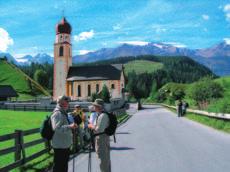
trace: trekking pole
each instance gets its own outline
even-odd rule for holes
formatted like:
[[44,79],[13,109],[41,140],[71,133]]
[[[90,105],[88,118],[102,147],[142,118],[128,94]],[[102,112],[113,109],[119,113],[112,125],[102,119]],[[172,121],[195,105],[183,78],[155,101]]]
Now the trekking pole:
[[91,172],[91,158],[92,160],[91,153],[92,143],[94,138],[92,137],[94,137],[92,132],[90,132],[90,140],[89,149],[89,153],[88,166],[88,172]]
[[[75,156],[73,156],[73,172],[75,171]],[[75,140],[76,141],[76,129],[73,129],[73,134],[74,136],[72,137],[75,137],[74,141]],[[76,152],[76,146],[74,144],[74,155]],[[75,144],[77,143],[72,143]]]
[[73,157],[73,172],[75,171],[75,157]]
[[91,172],[91,142],[89,145],[89,151],[88,164],[88,172]]

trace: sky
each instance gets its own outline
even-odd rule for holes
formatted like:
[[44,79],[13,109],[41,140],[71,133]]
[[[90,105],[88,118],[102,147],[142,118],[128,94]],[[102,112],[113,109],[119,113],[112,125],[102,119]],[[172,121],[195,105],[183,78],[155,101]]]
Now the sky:
[[53,46],[55,38],[55,27],[64,15],[72,27],[72,43],[73,55],[84,54],[88,52],[95,51],[101,48],[116,47],[123,43],[127,43],[137,45],[144,45],[150,42],[157,42],[168,43],[180,47],[185,47],[193,49],[207,48],[223,41],[230,43],[230,0],[6,0],[0,0],[0,52],[7,52],[18,58],[28,54],[35,55],[38,53],[46,53],[53,56]]

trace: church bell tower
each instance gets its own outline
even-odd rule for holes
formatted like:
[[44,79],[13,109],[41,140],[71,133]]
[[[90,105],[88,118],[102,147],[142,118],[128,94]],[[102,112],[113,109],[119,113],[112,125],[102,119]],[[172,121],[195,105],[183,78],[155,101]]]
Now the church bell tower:
[[69,67],[72,66],[72,54],[71,35],[71,30],[72,30],[71,26],[67,21],[65,17],[63,17],[61,21],[56,25],[56,37],[54,45],[54,67],[53,86],[53,100],[56,100],[58,97],[67,93],[67,84],[66,80]]

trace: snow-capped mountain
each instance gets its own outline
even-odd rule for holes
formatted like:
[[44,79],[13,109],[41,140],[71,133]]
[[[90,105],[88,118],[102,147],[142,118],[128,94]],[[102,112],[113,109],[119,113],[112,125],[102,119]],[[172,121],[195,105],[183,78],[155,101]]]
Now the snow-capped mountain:
[[21,60],[19,61],[24,61],[19,63],[21,64],[19,65],[29,65],[33,62],[34,63],[44,64],[45,63],[52,64],[53,62],[53,57],[52,57],[49,55],[45,53],[40,53],[34,56],[28,55],[18,58]]
[[73,63],[90,62],[101,60],[104,60],[112,58],[128,56],[149,55],[173,56],[187,56],[210,68],[215,73],[219,75],[230,75],[230,45],[225,42],[221,42],[221,43],[206,49],[190,49],[181,47],[177,47],[169,44],[163,43],[150,43],[146,45],[141,46],[137,45],[124,44],[116,48],[104,48],[97,51],[88,53],[84,55],[78,55],[73,57]]

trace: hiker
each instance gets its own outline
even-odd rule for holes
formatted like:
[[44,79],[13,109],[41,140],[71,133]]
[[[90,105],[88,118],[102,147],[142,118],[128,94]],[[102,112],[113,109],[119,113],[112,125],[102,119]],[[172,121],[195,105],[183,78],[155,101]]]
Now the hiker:
[[[95,110],[94,106],[90,106],[88,107],[90,114],[89,121],[89,125],[92,125],[95,129],[97,116],[97,112],[95,112]],[[95,152],[95,137],[91,136],[93,135],[93,130],[90,130],[91,140],[92,144],[91,142],[92,146],[92,148]]]
[[81,105],[76,104],[74,107],[74,111],[71,113],[73,117],[75,122],[79,127],[77,129],[77,133],[79,137],[80,141],[80,149],[84,149],[84,142],[83,138],[84,134],[84,130],[86,117],[80,106]]
[[182,101],[179,99],[176,105],[177,105],[177,111],[178,117],[181,117],[182,115]]
[[182,114],[183,116],[186,115],[186,111],[189,105],[188,104],[185,100],[182,104]]
[[88,125],[90,129],[94,130],[95,134],[102,133],[104,134],[97,135],[95,139],[95,143],[96,153],[99,160],[100,168],[101,172],[111,172],[110,150],[110,140],[108,135],[104,133],[103,133],[106,127],[107,128],[109,125],[109,118],[107,114],[103,112],[104,101],[101,99],[96,99],[93,105],[95,109],[95,113],[96,111],[98,115],[96,122],[96,126],[95,127],[92,123]]
[[67,172],[68,170],[68,163],[70,152],[70,148],[72,144],[72,129],[74,129],[78,126],[74,123],[69,124],[67,116],[67,110],[69,106],[69,104],[70,98],[64,95],[59,97],[58,96],[56,108],[54,110],[52,115],[51,116],[51,121],[52,127],[54,131],[54,134],[52,138],[52,146],[54,150],[53,171],[54,172]]

